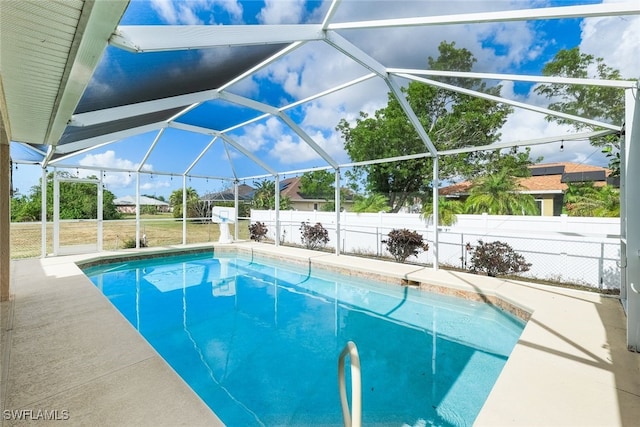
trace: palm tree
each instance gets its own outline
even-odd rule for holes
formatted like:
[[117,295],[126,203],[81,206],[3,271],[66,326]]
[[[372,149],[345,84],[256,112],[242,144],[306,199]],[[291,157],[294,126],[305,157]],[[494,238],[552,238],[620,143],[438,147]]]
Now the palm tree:
[[[438,225],[443,226],[452,226],[457,220],[457,215],[462,214],[464,210],[464,206],[461,201],[443,197],[439,197],[438,202]],[[433,214],[433,203],[428,203],[423,206],[421,217],[424,220],[431,221]]]
[[509,174],[507,170],[503,170],[491,175],[486,175],[478,179],[471,189],[470,194],[465,203],[465,212],[475,214],[487,213],[495,215],[539,215],[537,203],[531,195],[518,192],[520,188],[514,177]]
[[353,207],[353,211],[357,213],[368,213],[387,212],[391,209],[389,205],[389,201],[387,197],[383,195],[378,193],[374,193],[366,197],[361,197],[356,199]]
[[[172,192],[169,198],[169,202],[173,209],[173,214],[174,218],[179,218],[183,216],[182,212],[183,204],[183,189],[179,189]],[[199,196],[196,190],[189,186],[186,190],[187,212],[187,217],[194,217],[198,216],[194,209],[199,202]]]
[[569,184],[567,192],[565,194],[565,211],[569,216],[598,217],[620,217],[620,198],[619,191],[613,187],[608,185],[601,187],[594,187],[591,185],[581,185]]
[[[252,201],[251,203],[253,208],[263,210],[275,209],[275,181],[264,180],[256,184],[256,188],[254,192]],[[285,196],[280,196],[280,210],[291,209],[291,201],[289,197]]]

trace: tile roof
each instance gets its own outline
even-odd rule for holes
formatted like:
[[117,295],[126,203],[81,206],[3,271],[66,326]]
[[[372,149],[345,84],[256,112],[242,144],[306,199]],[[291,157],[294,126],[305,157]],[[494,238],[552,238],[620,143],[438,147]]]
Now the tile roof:
[[[563,192],[568,188],[567,184],[561,182],[563,174],[559,173],[557,174],[533,176],[517,179],[518,184],[521,186],[523,191],[532,193],[541,192]],[[606,176],[610,176],[611,170],[602,167],[576,163],[566,162],[557,162],[553,163],[537,164],[529,167],[530,170],[541,168],[551,168],[563,165],[565,173],[591,172],[604,171]],[[465,181],[445,187],[439,190],[440,195],[455,195],[468,193],[472,185],[471,181]],[[599,186],[605,185],[604,181],[599,182],[595,182],[594,185]]]
[[297,177],[288,178],[281,181],[280,180],[281,196],[286,196],[292,201],[325,201],[325,199],[318,197],[315,198],[311,197],[307,197],[300,192],[301,177],[297,176]]

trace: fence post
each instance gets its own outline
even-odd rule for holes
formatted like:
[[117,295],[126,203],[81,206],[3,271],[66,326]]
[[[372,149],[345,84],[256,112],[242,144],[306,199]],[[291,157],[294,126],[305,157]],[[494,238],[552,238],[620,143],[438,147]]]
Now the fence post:
[[601,249],[600,247],[599,269],[599,289],[602,289],[604,284],[604,242],[600,242]]
[[465,251],[464,238],[464,234],[462,233],[460,233],[460,242],[461,256],[460,261],[461,259],[461,265],[462,269],[465,269]]

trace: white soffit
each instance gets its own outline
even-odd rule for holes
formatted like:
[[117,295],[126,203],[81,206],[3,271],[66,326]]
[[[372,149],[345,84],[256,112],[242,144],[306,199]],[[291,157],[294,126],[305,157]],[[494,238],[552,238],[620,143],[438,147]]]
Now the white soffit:
[[67,0],[62,2],[24,0],[20,1],[0,1],[0,65],[12,140],[33,143],[55,143],[61,136],[69,119],[90,79],[106,45],[108,38],[126,9],[128,1]]

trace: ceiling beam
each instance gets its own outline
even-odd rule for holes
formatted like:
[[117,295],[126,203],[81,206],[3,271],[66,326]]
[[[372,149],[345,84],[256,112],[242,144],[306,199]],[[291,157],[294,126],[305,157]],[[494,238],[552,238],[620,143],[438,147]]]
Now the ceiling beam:
[[410,79],[444,89],[463,94],[475,97],[489,100],[495,102],[509,105],[536,112],[582,123],[615,131],[619,131],[621,126],[606,123],[556,111],[546,108],[534,106],[529,104],[500,97],[473,90],[463,88],[443,83],[406,74],[398,74],[399,77]]
[[515,147],[525,147],[546,144],[560,141],[565,142],[579,140],[587,140],[616,133],[614,130],[606,130],[602,131],[587,132],[558,136],[553,136],[536,139],[520,141],[513,141],[501,143],[497,143],[481,146],[465,147],[441,151],[439,154],[444,155],[449,155],[474,152],[477,151],[489,151],[498,150]]
[[403,110],[430,153],[437,156],[437,151],[433,143],[406,99],[400,88],[390,77],[385,67],[373,58],[341,36],[332,32],[328,32],[326,42],[336,49],[382,78],[397,98]]
[[342,1],[343,0],[333,0],[330,5],[321,25],[321,27],[324,31],[327,28],[331,20],[337,11]]
[[608,17],[640,14],[640,2],[634,2],[555,7],[473,13],[404,18],[337,23],[329,24],[326,30],[345,30],[352,29],[426,26],[462,24],[473,24],[518,21],[525,21],[572,18]]
[[280,25],[155,25],[133,26],[119,26],[108,41],[111,45],[134,53],[201,49],[218,47],[281,44],[305,41],[320,40],[324,38],[324,33],[320,24],[282,24]]
[[374,59],[369,55],[335,32],[327,32],[325,40],[328,44],[338,51],[342,53],[353,60],[357,63],[366,68],[380,77],[387,78],[388,74],[386,68],[380,63]]
[[166,122],[159,122],[115,132],[81,140],[60,145],[56,147],[55,154],[65,154],[89,147],[107,142],[123,139],[136,135],[164,128],[168,126]]
[[277,175],[277,172],[263,161],[257,157],[252,153],[240,144],[238,143],[229,136],[228,135],[220,134],[220,137],[226,142],[233,147],[238,151],[243,154],[255,163],[261,167],[272,175]]
[[219,94],[217,90],[209,90],[200,92],[158,99],[156,100],[143,102],[77,114],[73,115],[69,124],[71,126],[81,127],[104,123],[127,118],[170,109],[208,101],[218,98]]
[[337,167],[337,162],[321,147],[301,128],[288,116],[273,106],[261,103],[254,100],[227,92],[225,92],[220,95],[221,99],[263,112],[279,118],[323,159],[333,167]]
[[219,131],[203,127],[185,124],[177,122],[169,123],[169,127],[197,133],[215,136],[218,136],[228,143],[241,153],[268,172],[272,175],[276,175],[278,173],[251,152],[231,138],[231,137],[220,132]]
[[216,141],[218,138],[218,136],[214,136],[212,139],[206,146],[199,154],[196,158],[187,168],[184,172],[183,174],[186,175],[190,173],[193,168],[202,158]]
[[140,172],[144,167],[148,159],[158,143],[162,137],[164,133],[166,128],[161,128],[154,138],[147,151],[141,161],[136,168],[136,172]]
[[579,78],[573,78],[553,76],[543,76],[491,73],[470,72],[450,71],[396,68],[395,68],[388,68],[387,71],[393,74],[409,74],[425,76],[451,77],[476,79],[480,79],[504,81],[517,81],[537,83],[582,85],[619,88],[623,89],[630,88],[635,88],[637,84],[637,80],[610,80]]

